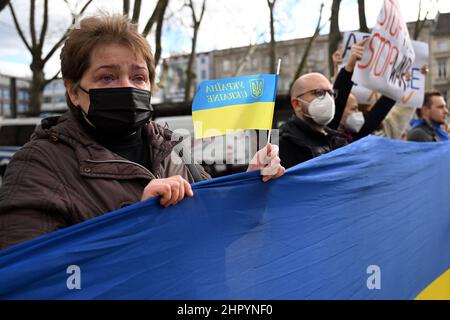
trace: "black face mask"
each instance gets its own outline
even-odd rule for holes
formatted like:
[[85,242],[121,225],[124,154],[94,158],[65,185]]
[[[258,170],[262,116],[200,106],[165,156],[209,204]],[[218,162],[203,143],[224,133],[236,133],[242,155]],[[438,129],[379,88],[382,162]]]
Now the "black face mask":
[[94,125],[99,134],[108,135],[112,137],[123,137],[131,134],[148,122],[153,112],[153,108],[150,103],[151,99],[151,95],[150,91],[130,87],[110,88],[90,89],[89,92],[80,87],[85,92],[89,94],[90,100],[89,110],[87,114],[80,108],[91,124]]

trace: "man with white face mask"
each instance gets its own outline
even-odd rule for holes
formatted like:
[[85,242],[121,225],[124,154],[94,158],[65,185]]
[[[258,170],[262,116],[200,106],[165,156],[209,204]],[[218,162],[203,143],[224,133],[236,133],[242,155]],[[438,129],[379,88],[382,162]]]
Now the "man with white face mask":
[[335,115],[335,94],[331,84],[326,77],[319,73],[311,73],[302,76],[295,81],[291,91],[291,105],[294,111],[294,115],[283,125],[280,128],[280,156],[282,165],[287,168],[334,150],[347,144],[346,139],[341,136],[338,132],[327,127],[327,126],[333,119]]

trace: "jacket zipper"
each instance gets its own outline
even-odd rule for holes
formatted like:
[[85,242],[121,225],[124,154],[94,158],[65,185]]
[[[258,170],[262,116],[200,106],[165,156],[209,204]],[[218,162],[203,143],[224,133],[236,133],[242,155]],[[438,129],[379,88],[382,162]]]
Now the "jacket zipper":
[[153,173],[143,166],[137,163],[129,161],[123,160],[116,160],[100,161],[88,159],[87,158],[86,162],[93,163],[98,163],[96,164],[103,163],[124,163],[129,164],[140,167],[142,169],[153,179],[157,179],[157,178]]

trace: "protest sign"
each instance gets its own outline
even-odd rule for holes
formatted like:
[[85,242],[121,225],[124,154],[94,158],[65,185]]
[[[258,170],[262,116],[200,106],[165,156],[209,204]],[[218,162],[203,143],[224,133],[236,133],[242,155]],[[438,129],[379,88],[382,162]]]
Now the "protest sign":
[[415,57],[414,51],[405,22],[403,21],[397,0],[385,0],[368,43],[365,47],[363,59],[356,66],[352,80],[362,86],[373,89],[386,96],[397,101],[401,100],[407,89],[407,82],[405,79],[405,75],[412,67]]
[[[411,78],[407,83],[407,87],[402,97],[398,101],[397,105],[403,107],[414,107],[419,108],[422,106],[425,89],[425,75],[420,72],[423,65],[428,64],[429,48],[426,42],[412,41],[412,46],[415,52],[415,59],[412,65],[411,72]],[[351,51],[351,47],[355,44],[370,36],[368,33],[356,32],[346,32],[344,35],[342,53],[342,57],[343,61],[339,68],[343,68],[350,58]],[[352,90],[352,94],[354,94],[360,104],[367,104],[371,105],[375,103],[381,95],[377,90],[373,90],[371,86],[367,88],[359,84],[355,83]]]

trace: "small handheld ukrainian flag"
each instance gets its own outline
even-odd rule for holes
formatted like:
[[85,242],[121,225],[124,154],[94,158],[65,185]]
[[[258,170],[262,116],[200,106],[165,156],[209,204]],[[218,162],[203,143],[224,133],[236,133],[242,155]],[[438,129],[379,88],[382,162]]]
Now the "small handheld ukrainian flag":
[[201,82],[194,98],[192,108],[192,114],[194,125],[194,133],[196,139],[228,134],[241,130],[253,129],[270,130],[272,127],[272,123],[275,103],[278,77],[276,74],[259,74],[239,77],[212,80],[208,80]]

